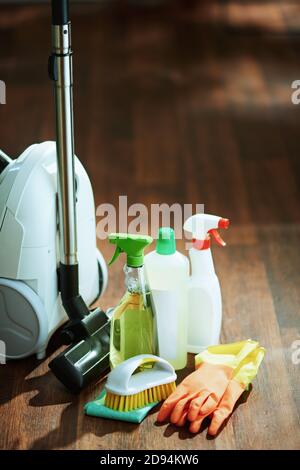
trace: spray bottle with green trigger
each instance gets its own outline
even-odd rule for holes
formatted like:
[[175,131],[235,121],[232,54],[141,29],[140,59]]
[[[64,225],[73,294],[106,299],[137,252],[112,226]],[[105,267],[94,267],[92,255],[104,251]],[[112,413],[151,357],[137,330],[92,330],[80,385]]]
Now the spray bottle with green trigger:
[[114,233],[109,235],[109,242],[116,245],[116,250],[109,264],[112,264],[118,257],[121,253],[126,253],[127,257],[126,265],[124,267],[126,291],[117,307],[114,309],[111,324],[110,355],[110,361],[112,369],[125,360],[140,354],[156,354],[156,341],[154,317],[150,299],[150,292],[145,282],[144,271],[144,249],[154,241],[150,236],[121,233]]

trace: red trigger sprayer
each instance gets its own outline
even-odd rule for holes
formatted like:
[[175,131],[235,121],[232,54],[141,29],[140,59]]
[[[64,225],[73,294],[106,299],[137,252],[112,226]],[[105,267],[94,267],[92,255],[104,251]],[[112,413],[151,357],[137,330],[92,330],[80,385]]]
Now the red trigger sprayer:
[[224,247],[226,244],[219,234],[218,229],[227,229],[229,225],[229,220],[221,217],[207,214],[197,214],[187,219],[184,224],[184,230],[192,234],[192,247],[189,251],[192,269],[192,274],[190,278],[189,285],[188,332],[188,352],[197,353],[211,345],[219,343],[222,318],[222,306],[220,286],[218,278],[215,272],[212,255],[210,247],[212,239],[220,246]]

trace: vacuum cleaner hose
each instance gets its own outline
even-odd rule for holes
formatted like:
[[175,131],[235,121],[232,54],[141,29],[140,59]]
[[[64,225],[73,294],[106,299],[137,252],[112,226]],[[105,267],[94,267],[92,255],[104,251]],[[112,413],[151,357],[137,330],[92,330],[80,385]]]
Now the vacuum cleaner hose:
[[12,159],[5,154],[1,149],[0,151],[0,173],[2,173],[2,172],[6,167],[7,166],[11,163]]
[[69,21],[69,4],[68,0],[52,0],[52,24],[55,25],[64,25],[68,23]]

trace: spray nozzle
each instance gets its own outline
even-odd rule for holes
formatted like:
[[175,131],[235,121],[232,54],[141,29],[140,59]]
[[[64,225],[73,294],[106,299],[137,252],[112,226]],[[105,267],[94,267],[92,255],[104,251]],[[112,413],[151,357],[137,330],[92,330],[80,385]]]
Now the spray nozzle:
[[211,235],[219,246],[226,246],[225,241],[221,237],[218,231],[220,228],[224,229],[228,228],[230,223],[229,219],[223,218],[216,216],[208,214],[197,214],[190,217],[184,224],[184,229],[188,232],[192,233],[193,239],[193,245],[195,249],[201,250],[206,249],[210,247]]
[[[226,242],[222,239],[217,229],[210,229],[208,232],[208,234],[213,236],[214,239],[218,245],[223,247],[226,246]],[[220,219],[218,223],[218,228],[220,228],[227,229],[230,223],[229,219],[221,218]]]
[[113,233],[109,235],[109,242],[116,245],[116,249],[114,254],[109,263],[110,266],[118,257],[122,253],[126,253],[127,257],[127,266],[132,267],[141,267],[144,262],[144,250],[147,246],[151,244],[153,240],[152,237],[145,235],[138,235],[122,233]]

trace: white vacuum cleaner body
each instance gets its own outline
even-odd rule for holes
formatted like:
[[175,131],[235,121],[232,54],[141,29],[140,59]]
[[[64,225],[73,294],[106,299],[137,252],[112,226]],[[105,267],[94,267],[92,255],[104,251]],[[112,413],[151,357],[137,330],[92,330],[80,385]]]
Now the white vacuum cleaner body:
[[[6,358],[11,359],[20,359],[35,353],[39,359],[44,358],[46,347],[53,332],[68,319],[61,302],[58,283],[59,249],[57,194],[57,169],[56,144],[50,141],[30,146],[18,158],[7,165],[0,175],[0,339],[6,344]],[[91,305],[103,292],[107,283],[107,271],[106,264],[96,245],[95,222],[95,208],[91,183],[80,161],[75,157],[77,231],[80,292],[86,304]]]

